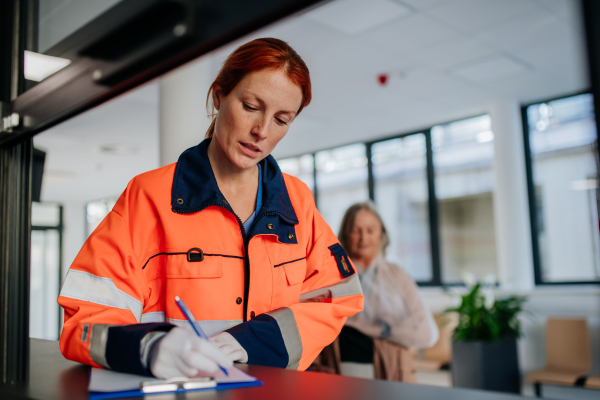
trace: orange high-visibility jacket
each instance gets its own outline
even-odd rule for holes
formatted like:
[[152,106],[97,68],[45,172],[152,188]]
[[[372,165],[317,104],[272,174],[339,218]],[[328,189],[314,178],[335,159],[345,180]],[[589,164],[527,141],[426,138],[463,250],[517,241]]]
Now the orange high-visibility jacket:
[[140,344],[150,331],[167,331],[175,325],[185,326],[186,320],[174,301],[175,295],[184,300],[208,336],[224,331],[233,335],[248,353],[249,363],[305,370],[324,347],[335,339],[348,317],[363,309],[363,297],[358,277],[350,260],[330,228],[316,209],[310,189],[297,178],[281,173],[271,155],[260,162],[263,177],[262,204],[250,232],[245,232],[243,225],[219,190],[207,157],[208,139],[184,152],[176,163],[137,176],[130,182],[113,209],[87,240],[69,270],[58,299],[66,314],[59,347],[66,358],[84,363],[128,372],[147,373],[147,367],[140,362]]

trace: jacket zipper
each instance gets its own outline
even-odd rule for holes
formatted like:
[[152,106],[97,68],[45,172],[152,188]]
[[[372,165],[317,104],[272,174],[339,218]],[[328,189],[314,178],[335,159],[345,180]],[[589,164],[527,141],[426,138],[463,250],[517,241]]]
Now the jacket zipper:
[[221,205],[217,205],[232,213],[236,218],[242,234],[244,249],[244,286],[243,309],[243,321],[246,322],[247,321],[249,289],[250,269],[248,249],[249,239],[242,221],[233,210],[231,207],[225,207]]
[[[226,207],[220,204],[215,203],[206,205],[203,207],[186,211],[176,211],[175,207],[173,207],[173,211],[180,214],[194,214],[212,206],[218,206],[232,213],[236,218],[242,234],[244,247],[244,287],[243,310],[243,321],[245,322],[249,319],[247,318],[248,310],[249,285],[250,275],[250,267],[248,249],[249,239],[242,221],[241,220],[230,207]],[[254,222],[255,225],[259,220],[261,218],[265,216],[278,216],[288,223],[293,224],[297,223],[297,221],[293,221],[286,217],[280,213],[271,211],[262,213],[257,216]]]

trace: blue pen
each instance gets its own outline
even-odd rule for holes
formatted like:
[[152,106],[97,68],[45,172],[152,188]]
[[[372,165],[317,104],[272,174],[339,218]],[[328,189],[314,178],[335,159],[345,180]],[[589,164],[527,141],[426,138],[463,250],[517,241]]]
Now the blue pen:
[[[177,296],[175,296],[175,300],[178,306],[186,318],[190,323],[192,327],[198,336],[203,339],[208,340],[208,338],[199,325],[196,321],[193,315],[185,303]],[[228,373],[225,368],[220,366],[220,368],[227,377]]]

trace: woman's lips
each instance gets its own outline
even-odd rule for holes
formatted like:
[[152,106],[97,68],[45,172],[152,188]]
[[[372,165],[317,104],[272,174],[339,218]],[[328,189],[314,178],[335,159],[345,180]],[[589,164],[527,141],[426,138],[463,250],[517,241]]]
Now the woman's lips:
[[259,155],[261,152],[260,148],[256,146],[249,143],[241,142],[239,142],[242,150],[244,153],[252,157]]

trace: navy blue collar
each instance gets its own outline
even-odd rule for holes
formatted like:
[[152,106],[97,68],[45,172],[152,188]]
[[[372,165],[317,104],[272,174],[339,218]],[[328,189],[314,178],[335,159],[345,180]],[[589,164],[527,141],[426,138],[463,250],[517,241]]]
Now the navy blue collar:
[[[171,206],[173,212],[180,214],[193,214],[211,206],[219,206],[234,212],[219,189],[208,158],[207,149],[211,139],[206,139],[198,145],[188,149],[181,154],[177,163],[173,180]],[[257,215],[256,221],[263,216],[279,217],[285,225],[293,225],[298,224],[298,219],[290,200],[283,176],[274,158],[270,155],[260,162],[263,174],[263,197],[262,206]],[[284,242],[296,242],[290,239]]]

